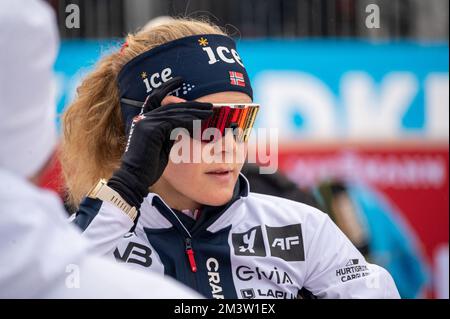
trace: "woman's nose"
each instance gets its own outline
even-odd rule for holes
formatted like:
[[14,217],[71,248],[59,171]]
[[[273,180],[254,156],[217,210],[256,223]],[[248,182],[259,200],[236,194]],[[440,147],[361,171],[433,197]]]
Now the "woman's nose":
[[226,129],[225,134],[221,139],[222,145],[222,152],[227,153],[234,153],[236,150],[236,142],[234,134],[232,129]]

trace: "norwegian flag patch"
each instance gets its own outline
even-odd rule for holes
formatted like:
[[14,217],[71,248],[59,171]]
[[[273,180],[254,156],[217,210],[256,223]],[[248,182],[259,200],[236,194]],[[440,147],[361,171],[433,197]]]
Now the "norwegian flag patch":
[[242,73],[234,71],[229,71],[230,79],[230,84],[244,87],[246,86],[244,77]]

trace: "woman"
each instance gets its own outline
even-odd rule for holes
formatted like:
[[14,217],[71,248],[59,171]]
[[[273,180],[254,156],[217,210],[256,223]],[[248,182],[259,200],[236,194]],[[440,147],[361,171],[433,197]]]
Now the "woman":
[[[367,263],[359,252],[325,214],[309,206],[276,197],[251,193],[246,179],[240,172],[243,162],[238,155],[246,152],[245,136],[227,132],[207,143],[195,133],[195,120],[202,120],[202,127],[230,128],[249,128],[255,115],[250,84],[243,62],[236,50],[234,41],[216,26],[198,21],[179,19],[128,36],[123,49],[104,58],[79,87],[77,98],[64,114],[63,167],[71,201],[78,209],[75,220],[98,253],[109,254],[133,267],[159,272],[171,276],[211,298],[296,298],[302,288],[321,298],[399,298],[393,279],[384,269]],[[210,103],[240,104],[245,106],[244,121],[212,121],[218,109]],[[205,156],[216,160],[192,161],[194,154],[188,154],[189,161],[175,161],[176,155],[186,155],[186,148],[179,148],[187,142],[189,150],[200,149]],[[176,143],[170,136],[174,128],[185,128]],[[231,155],[232,161],[224,160]]]

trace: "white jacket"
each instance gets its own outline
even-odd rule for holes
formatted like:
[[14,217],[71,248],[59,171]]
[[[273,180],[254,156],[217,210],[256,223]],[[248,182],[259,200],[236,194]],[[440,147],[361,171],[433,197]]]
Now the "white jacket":
[[59,198],[51,192],[38,189],[22,178],[0,168],[0,298],[194,298],[199,297],[197,293],[159,275],[130,270],[107,259],[94,256],[88,253],[88,246],[78,230],[67,222],[66,214]]
[[120,210],[108,202],[86,199],[74,221],[84,229],[83,236],[90,240],[92,247],[97,253],[110,255],[136,269],[166,273],[210,298],[296,298],[302,287],[318,298],[400,298],[391,274],[379,266],[367,263],[365,259],[327,215],[316,209],[300,203],[276,197],[249,192],[249,185],[245,177],[241,174],[235,190],[235,196],[225,209],[203,212],[202,215],[211,214],[202,221],[189,221],[190,217],[174,211],[164,203],[158,195],[151,193],[145,198],[140,210],[140,216],[132,233],[133,222]]

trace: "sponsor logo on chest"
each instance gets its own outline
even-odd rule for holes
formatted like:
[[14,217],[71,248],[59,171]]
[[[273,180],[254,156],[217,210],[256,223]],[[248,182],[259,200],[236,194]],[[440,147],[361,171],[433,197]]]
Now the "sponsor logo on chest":
[[235,256],[257,256],[264,257],[268,255],[273,257],[277,257],[287,261],[304,261],[305,259],[301,224],[294,224],[278,227],[265,226],[266,243],[263,234],[263,230],[262,226],[258,226],[251,228],[245,232],[232,234],[232,242]]

